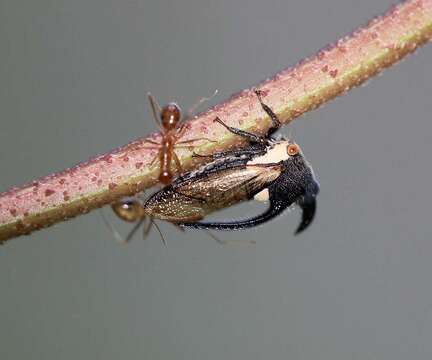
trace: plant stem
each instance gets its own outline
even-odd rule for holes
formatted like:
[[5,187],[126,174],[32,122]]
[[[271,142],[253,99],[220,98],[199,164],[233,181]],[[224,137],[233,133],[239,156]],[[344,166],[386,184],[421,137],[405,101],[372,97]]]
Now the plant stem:
[[[354,33],[319,51],[317,55],[279,73],[256,87],[263,91],[265,101],[278,115],[285,124],[294,119],[362,83],[432,39],[432,0],[409,0],[395,6],[383,16],[374,19]],[[158,150],[149,149],[143,137],[107,154],[91,159],[76,166],[34,181],[21,187],[11,189],[0,194],[0,242],[56,223],[100,207],[122,197],[142,191],[156,183],[159,170],[158,161],[151,163]],[[185,170],[193,169],[198,163],[192,160],[192,150],[201,154],[206,154],[242,144],[241,140],[213,121],[217,115],[229,125],[255,132],[264,132],[271,123],[261,109],[254,93],[249,90],[245,90],[187,123],[183,140],[207,137],[219,142],[199,142],[194,148],[176,150]],[[160,141],[160,134],[154,134],[150,138],[155,141]]]

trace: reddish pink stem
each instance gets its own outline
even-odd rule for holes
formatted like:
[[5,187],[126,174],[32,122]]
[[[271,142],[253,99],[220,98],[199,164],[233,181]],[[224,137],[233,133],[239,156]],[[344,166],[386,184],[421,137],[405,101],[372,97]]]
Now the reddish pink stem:
[[[373,19],[369,24],[321,51],[315,56],[277,74],[271,79],[257,86],[265,95],[265,100],[285,123],[360,84],[428,41],[432,39],[432,0],[411,0],[394,7],[383,16]],[[89,160],[74,167],[0,194],[0,241],[30,232],[87,212],[121,197],[139,192],[155,184],[158,173],[158,163],[150,164],[157,151],[146,148],[148,144],[141,138],[109,153]],[[261,109],[253,92],[246,90],[187,123],[184,140],[203,137],[215,139],[217,143],[203,142],[193,150],[200,153],[209,153],[229,147],[241,145],[241,141],[213,122],[216,115],[232,126],[254,131],[263,131],[271,124]],[[186,170],[196,166],[191,159],[191,149],[182,149],[177,152]],[[159,135],[153,135],[152,140],[160,141]]]

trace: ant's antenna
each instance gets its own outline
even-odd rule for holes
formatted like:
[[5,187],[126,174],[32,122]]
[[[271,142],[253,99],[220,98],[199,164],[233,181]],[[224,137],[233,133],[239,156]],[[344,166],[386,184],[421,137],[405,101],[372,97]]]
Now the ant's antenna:
[[104,223],[108,228],[111,232],[116,241],[120,243],[121,244],[127,244],[141,225],[145,219],[145,218],[140,219],[140,221],[136,223],[132,230],[129,232],[126,238],[123,238],[116,229],[108,220],[105,215],[102,209],[101,209],[99,213]]
[[198,109],[201,104],[207,101],[209,101],[218,94],[218,89],[216,89],[214,93],[209,97],[203,97],[188,110],[188,117],[191,118],[193,117],[194,112]]
[[161,127],[162,125],[159,118],[158,114],[162,113],[161,112],[161,108],[158,102],[157,101],[149,91],[147,95],[151,106],[153,115],[155,120],[157,124]]
[[99,213],[103,221],[107,228],[108,228],[115,239],[115,240],[121,244],[125,244],[126,242],[125,240],[119,233],[115,228],[108,220],[105,215],[103,209],[100,209]]

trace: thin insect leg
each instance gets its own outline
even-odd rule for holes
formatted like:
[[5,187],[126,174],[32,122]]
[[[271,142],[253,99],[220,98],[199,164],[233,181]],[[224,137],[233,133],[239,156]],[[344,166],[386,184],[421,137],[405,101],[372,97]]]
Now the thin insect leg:
[[270,136],[274,133],[281,127],[281,123],[277,116],[269,106],[265,104],[262,100],[261,91],[256,89],[255,92],[262,108],[270,117],[272,121],[272,125],[267,132],[266,137]]
[[207,101],[210,101],[213,97],[217,95],[218,91],[217,88],[214,93],[209,97],[203,97],[195,104],[188,110],[188,117],[192,118],[194,113],[199,107],[201,104]]
[[145,143],[149,143],[151,144],[160,146],[161,144],[157,142],[150,139],[145,139],[141,142]]
[[159,155],[160,154],[156,154],[153,158],[151,162],[150,161],[150,165],[153,165],[156,160],[158,159]]
[[215,235],[208,230],[204,230],[205,233],[214,240],[218,242],[220,244],[226,244],[226,241],[221,240]]
[[157,125],[162,129],[162,125],[158,115],[158,112],[160,115],[161,111],[161,108],[157,101],[152,95],[150,92],[146,95],[148,95],[148,99],[150,103],[152,110],[152,114],[153,112],[154,119]]
[[197,138],[183,141],[177,142],[177,140],[182,138],[183,134],[187,128],[185,127],[186,123],[181,123],[183,124],[180,124],[176,133],[174,136],[174,137],[176,144],[191,143],[196,141],[200,141],[205,140],[211,142],[217,142],[217,141],[204,137]]
[[167,244],[165,238],[164,238],[160,229],[158,225],[151,219],[149,220],[153,223],[157,230],[159,234],[164,245],[167,246]]
[[143,239],[146,239],[150,231],[153,224],[153,223],[150,218],[149,221],[147,225],[148,226],[143,227]]
[[177,169],[177,172],[180,173],[183,171],[181,163],[179,158],[178,157],[178,156],[175,151],[173,151],[173,155],[174,161],[176,165]]
[[214,143],[218,142],[218,141],[210,139],[211,138],[201,137],[200,138],[196,138],[188,140],[181,141],[176,143],[176,145],[181,144],[191,143],[199,141],[206,141]]
[[177,130],[174,136],[174,137],[176,140],[182,137],[184,132],[185,132],[187,128],[186,127],[186,123],[184,122],[182,122],[178,125]]
[[184,149],[191,150],[191,148],[195,147],[192,145],[180,145],[176,144],[175,147],[177,149]]
[[139,228],[143,223],[145,219],[146,218],[143,218],[139,220],[134,226],[125,239],[125,243],[128,243]]
[[[208,235],[208,236],[222,245],[235,243],[239,243],[256,244],[256,242],[252,240],[222,240],[220,239],[209,230],[205,229],[202,230]],[[179,230],[185,233],[185,229],[179,225],[175,223],[170,223]],[[158,229],[160,234],[163,240],[163,237],[159,229]],[[152,220],[151,224],[152,222],[156,225]]]
[[115,228],[109,221],[106,217],[103,211],[103,209],[101,209],[99,213],[104,223],[111,232],[116,241],[122,244],[126,244],[126,242],[125,240],[119,233]]
[[[153,165],[156,160],[158,159],[160,152],[159,150],[154,156],[151,162],[150,161],[150,165]],[[147,147],[143,147],[140,149],[146,149],[153,150],[157,149],[161,150],[159,148]]]
[[214,122],[217,122],[223,126],[230,132],[237,135],[242,137],[248,139],[248,141],[258,143],[265,143],[266,139],[262,137],[252,133],[238,129],[238,128],[231,127],[227,125],[218,117],[214,118]]
[[260,147],[254,148],[251,147],[250,149],[232,150],[218,152],[210,155],[204,155],[193,152],[192,157],[211,158],[216,159],[230,157],[234,157],[251,156],[258,155],[262,154],[264,150]]
[[194,152],[193,151],[192,157],[195,158],[215,158],[215,155],[204,155]]
[[160,149],[161,148],[149,147],[143,147],[139,149],[151,150],[159,150],[159,151],[157,151],[157,155],[159,154]]
[[223,245],[229,244],[240,243],[245,244],[252,245],[256,244],[256,241],[252,240],[222,240],[220,239],[209,230],[205,229],[204,228],[204,232],[210,237],[219,243]]
[[175,223],[169,223],[171,224],[178,230],[184,233],[185,231],[186,230],[179,225]]

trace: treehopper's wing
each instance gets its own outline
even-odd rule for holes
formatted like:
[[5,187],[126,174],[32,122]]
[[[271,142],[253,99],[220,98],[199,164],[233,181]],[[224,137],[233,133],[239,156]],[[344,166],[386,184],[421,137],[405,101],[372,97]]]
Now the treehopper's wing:
[[280,164],[256,164],[252,165],[244,165],[213,172],[209,174],[204,172],[195,177],[189,177],[186,181],[165,187],[148,199],[144,206],[146,214],[152,217],[173,222],[192,222],[201,220],[208,214],[214,211],[251,198],[256,194],[265,188],[281,175],[282,168]]

